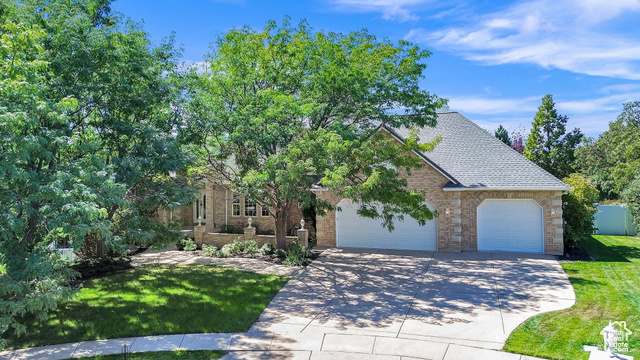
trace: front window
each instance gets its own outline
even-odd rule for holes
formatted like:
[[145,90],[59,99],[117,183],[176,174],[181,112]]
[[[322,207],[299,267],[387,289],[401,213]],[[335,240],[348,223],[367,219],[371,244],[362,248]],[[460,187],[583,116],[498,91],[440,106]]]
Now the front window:
[[240,195],[237,194],[233,194],[232,201],[232,216],[239,216],[241,215],[240,208]]
[[269,210],[268,206],[263,205],[261,208],[261,216],[266,217],[270,216]]
[[256,202],[252,200],[248,199],[245,199],[245,216],[255,216],[257,215],[257,211]]

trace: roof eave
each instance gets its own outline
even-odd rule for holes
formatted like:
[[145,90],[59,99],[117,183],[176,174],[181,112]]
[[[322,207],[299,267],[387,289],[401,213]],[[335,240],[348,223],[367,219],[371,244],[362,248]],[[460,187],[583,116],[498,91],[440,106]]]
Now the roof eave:
[[533,187],[529,188],[525,187],[445,187],[441,190],[450,192],[461,191],[564,191],[569,191],[574,189],[570,187]]

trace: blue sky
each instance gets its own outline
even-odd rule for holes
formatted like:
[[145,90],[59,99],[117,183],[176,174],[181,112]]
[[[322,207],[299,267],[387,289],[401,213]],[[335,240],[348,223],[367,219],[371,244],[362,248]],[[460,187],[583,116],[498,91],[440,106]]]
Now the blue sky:
[[295,23],[304,18],[317,30],[347,33],[365,28],[378,37],[393,40],[407,39],[432,52],[422,85],[425,90],[450,100],[450,108],[462,113],[490,131],[502,124],[510,131],[523,128],[528,129],[544,94],[553,94],[559,113],[569,116],[568,128],[579,127],[588,136],[596,136],[608,128],[608,122],[614,120],[621,110],[623,102],[640,100],[640,0],[542,0],[520,1],[456,0],[449,1],[423,0],[312,0],[308,1],[226,0],[118,0],[112,8],[137,21],[142,21],[156,43],[175,30],[178,43],[184,47],[184,61],[201,62],[215,36],[232,28],[247,25],[261,30],[269,19],[281,21],[285,15],[290,15]]

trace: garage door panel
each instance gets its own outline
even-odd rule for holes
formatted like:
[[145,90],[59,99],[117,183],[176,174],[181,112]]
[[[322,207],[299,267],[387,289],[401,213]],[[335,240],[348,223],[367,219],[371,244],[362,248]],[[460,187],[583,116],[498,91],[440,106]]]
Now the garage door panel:
[[[411,216],[405,216],[404,220],[394,220],[395,229],[392,233],[381,225],[381,220],[360,217],[357,213],[358,205],[348,200],[343,200],[338,205],[343,211],[336,211],[336,224],[337,246],[342,247],[354,247],[411,250],[435,250],[437,246],[436,231],[436,223],[435,219],[427,222],[424,226],[420,226]],[[429,206],[433,211],[433,206]]]
[[542,209],[534,200],[485,200],[477,209],[478,250],[485,251],[506,251],[543,253],[543,228]]

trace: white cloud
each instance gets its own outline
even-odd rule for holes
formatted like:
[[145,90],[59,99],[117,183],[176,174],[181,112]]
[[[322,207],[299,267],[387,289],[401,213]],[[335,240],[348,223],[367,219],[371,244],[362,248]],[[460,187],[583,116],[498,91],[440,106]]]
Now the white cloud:
[[[524,128],[529,132],[534,115],[541,103],[542,95],[522,98],[502,98],[498,99],[485,96],[463,95],[459,96],[453,95],[448,95],[451,111],[459,111],[464,114],[484,128],[492,132],[501,124],[511,133],[515,129]],[[622,110],[622,103],[640,99],[640,84],[623,84],[603,87],[598,93],[605,95],[603,96],[580,100],[563,99],[562,97],[554,97],[558,113],[570,117],[567,126],[568,130],[577,127],[588,136],[595,136],[608,129],[609,122],[614,120]]]
[[541,101],[541,96],[537,96],[518,99],[507,99],[503,98],[497,99],[493,98],[470,96],[449,96],[449,105],[452,110],[459,111],[463,113],[482,114],[488,114],[492,115],[499,114],[505,114],[527,112],[535,112]]
[[[547,68],[555,68],[585,74],[636,80],[640,80],[640,40],[635,36],[626,35],[640,30],[638,22],[630,22],[628,26],[620,26],[619,20],[635,12],[640,12],[640,0],[576,0],[568,1],[546,0],[535,0],[516,4],[504,11],[482,15],[476,15],[474,19],[467,19],[468,25],[447,28],[434,31],[422,28],[411,30],[405,37],[410,40],[429,44],[443,50],[456,51],[467,59],[493,65],[513,63],[532,63]],[[625,28],[626,34],[616,28]]]
[[609,94],[613,92],[625,92],[640,91],[640,84],[636,83],[630,83],[628,84],[624,84],[612,85],[606,86],[600,89],[598,92],[604,94]]
[[381,12],[383,19],[388,20],[408,21],[420,19],[417,15],[410,10],[412,7],[432,2],[432,0],[327,0],[336,6],[338,10],[361,12]]

